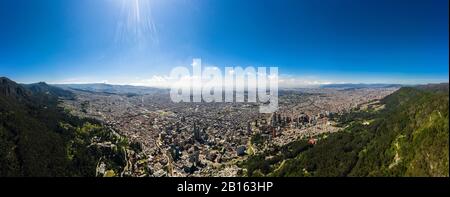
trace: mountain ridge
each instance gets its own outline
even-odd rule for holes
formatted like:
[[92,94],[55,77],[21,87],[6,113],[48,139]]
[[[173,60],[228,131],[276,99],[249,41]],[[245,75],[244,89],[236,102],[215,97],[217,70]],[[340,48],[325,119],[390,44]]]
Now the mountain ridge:
[[[22,85],[6,78],[0,78],[0,177],[15,177],[30,176],[34,177],[95,176],[118,176],[125,173],[131,173],[126,167],[125,151],[133,149],[134,153],[138,154],[140,150],[132,148],[127,139],[113,132],[98,121],[93,119],[76,117],[65,112],[58,104],[61,97],[70,96],[67,91],[41,83]],[[96,167],[100,161],[106,171],[98,174]],[[106,147],[102,144],[112,144]]]

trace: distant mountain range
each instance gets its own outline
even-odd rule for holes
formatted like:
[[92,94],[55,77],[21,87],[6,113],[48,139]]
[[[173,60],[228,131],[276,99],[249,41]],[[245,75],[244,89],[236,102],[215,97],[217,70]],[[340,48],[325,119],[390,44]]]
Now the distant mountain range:
[[95,83],[91,84],[53,84],[53,86],[58,87],[64,89],[68,89],[84,91],[101,93],[120,94],[151,94],[161,92],[167,92],[167,90],[165,89],[161,89],[157,88],[140,86],[124,85],[115,85],[100,83]]
[[344,84],[330,84],[322,85],[319,87],[324,88],[330,88],[341,89],[360,88],[380,88],[397,87],[401,87],[406,85],[396,84],[383,84],[379,83],[371,84],[366,84],[362,83],[356,84],[350,83],[346,83]]
[[[123,85],[114,85],[102,83],[93,83],[91,84],[53,84],[53,86],[68,90],[73,89],[71,90],[85,91],[97,93],[122,94],[136,94],[140,95],[144,94],[163,93],[167,93],[169,89],[162,89],[158,88],[141,86]],[[405,85],[397,84],[353,84],[347,83],[349,84],[332,84],[322,85],[318,87],[323,88],[342,89],[373,88],[380,88],[397,87],[401,87]],[[280,88],[283,90],[290,90],[288,89],[284,89]]]
[[[74,90],[91,92],[96,93],[121,94],[135,94],[139,95],[146,94],[163,93],[167,93],[170,89],[165,89],[159,88],[142,86],[124,85],[115,85],[103,83],[92,83],[90,84],[52,84],[51,86],[57,87],[66,90]],[[343,84],[330,84],[320,85],[319,88],[338,89],[349,89],[372,88],[383,88],[398,87],[396,88],[412,86],[414,85],[392,84],[388,84],[376,83],[372,84],[358,83],[347,83]],[[293,88],[286,89],[280,88],[280,90],[289,90]],[[439,86],[439,84],[432,84],[432,86]],[[425,84],[421,86],[426,86]]]

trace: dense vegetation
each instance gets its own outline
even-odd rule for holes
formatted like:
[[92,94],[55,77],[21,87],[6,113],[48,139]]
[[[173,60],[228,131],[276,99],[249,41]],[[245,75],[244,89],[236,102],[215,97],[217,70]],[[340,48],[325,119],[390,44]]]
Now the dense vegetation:
[[[449,101],[448,84],[441,84],[432,86],[404,87],[382,100],[385,108],[379,111],[369,110],[354,111],[337,118],[342,125],[348,125],[340,132],[327,135],[318,136],[319,140],[315,146],[306,146],[306,141],[302,140],[291,143],[278,149],[291,151],[277,151],[253,156],[245,163],[249,176],[449,176],[449,148],[448,107]],[[294,145],[305,148],[291,149]]]
[[[20,85],[6,78],[0,78],[0,176],[96,176],[96,168],[100,161],[106,164],[106,168],[112,175],[123,170],[126,160],[123,149],[129,145],[125,139],[104,127],[97,121],[90,119],[83,119],[70,115],[58,107],[59,97],[72,98],[72,93],[43,83],[28,85]],[[102,144],[109,144],[109,146],[102,146]]]

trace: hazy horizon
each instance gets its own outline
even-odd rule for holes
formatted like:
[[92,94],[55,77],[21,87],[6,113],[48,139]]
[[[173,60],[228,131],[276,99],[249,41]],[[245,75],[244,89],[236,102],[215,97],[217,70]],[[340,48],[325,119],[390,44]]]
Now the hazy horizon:
[[[283,89],[298,88],[315,88],[327,85],[391,85],[412,86],[419,85],[436,84],[449,83],[448,79],[447,81],[426,82],[424,83],[386,83],[374,82],[370,83],[358,82],[330,82],[326,83],[306,84],[300,84],[297,86],[287,86],[283,84],[279,87]],[[152,88],[169,89],[171,86],[163,86],[151,85],[131,83],[110,83],[105,81],[95,82],[96,81],[90,82],[55,82],[41,81],[27,82],[17,81],[7,76],[0,76],[1,77],[5,77],[18,83],[23,84],[34,84],[43,82],[50,85],[105,85],[122,86],[126,86],[145,87]]]

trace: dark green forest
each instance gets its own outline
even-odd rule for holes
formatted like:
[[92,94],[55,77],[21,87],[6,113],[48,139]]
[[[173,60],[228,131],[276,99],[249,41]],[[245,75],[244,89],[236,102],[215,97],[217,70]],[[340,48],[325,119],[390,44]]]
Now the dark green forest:
[[[36,176],[40,177],[51,176],[96,176],[96,169],[99,161],[104,162],[111,175],[121,172],[126,164],[126,157],[124,152],[129,145],[126,139],[111,131],[96,120],[76,117],[65,112],[62,108],[58,107],[59,98],[70,99],[74,97],[71,92],[50,86],[44,83],[25,85],[18,84],[6,78],[0,78],[0,177],[7,176]],[[107,142],[115,145],[110,147],[100,146],[98,145]]]
[[[332,134],[317,136],[319,140],[316,145],[309,145],[306,139],[293,142],[282,147],[277,147],[272,151],[250,157],[244,164],[248,176],[291,176],[300,177],[307,176],[332,177],[358,176],[449,176],[449,146],[448,109],[449,99],[448,84],[433,85],[412,87],[404,87],[380,101],[386,107],[381,110],[362,110],[354,111],[335,117],[339,125],[344,126],[342,131]],[[368,121],[371,124],[363,124]]]

